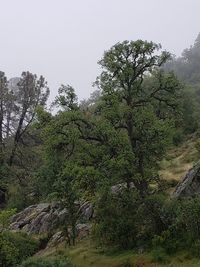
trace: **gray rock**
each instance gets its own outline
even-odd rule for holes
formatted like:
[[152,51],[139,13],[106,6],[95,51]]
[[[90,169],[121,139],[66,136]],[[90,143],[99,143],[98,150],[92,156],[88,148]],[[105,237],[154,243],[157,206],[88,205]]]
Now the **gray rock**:
[[[40,203],[42,204],[34,205],[30,206],[25,209],[12,217],[10,225],[10,230],[15,231],[23,231],[29,234],[35,234],[50,233],[54,232],[63,226],[69,218],[69,214],[66,208],[61,208],[60,204],[52,203],[54,204],[44,203]],[[79,211],[79,215],[80,221],[87,221],[91,219],[93,215],[93,206],[90,202],[86,202],[82,205],[77,203],[77,207]]]
[[175,198],[182,197],[188,197],[198,195],[200,194],[200,162],[198,162],[194,167],[190,169],[187,173],[178,184],[175,189],[175,190],[172,195],[172,197],[177,197]]
[[64,232],[60,231],[56,233],[50,238],[50,239],[47,245],[47,248],[55,247],[59,244],[65,241],[66,238],[65,237]]
[[63,217],[64,219],[63,213],[55,209],[55,205],[52,205],[48,203],[42,203],[37,205],[33,205],[25,209],[12,217],[10,226],[10,230],[19,231],[21,230],[26,232],[29,234],[34,234],[45,233],[50,232],[57,228],[60,221],[64,222],[63,221]]
[[52,232],[53,230],[58,228],[59,226],[59,220],[60,222],[58,214],[54,212],[55,213],[47,213],[42,219],[40,223],[41,226],[40,227],[39,233],[43,233]]
[[79,240],[87,237],[90,235],[91,229],[92,228],[91,224],[87,223],[83,224],[77,224],[76,228],[77,232],[77,236]]
[[[111,186],[111,190],[112,194],[118,194],[123,190],[127,188],[127,183],[120,183],[122,184],[118,184]],[[132,181],[130,184],[130,188],[134,188],[134,185]]]
[[79,209],[80,215],[80,216],[84,221],[88,221],[92,219],[94,211],[94,209],[93,204],[89,202],[87,202],[83,203],[80,207],[80,211]]
[[41,203],[36,206],[36,210],[39,212],[47,212],[53,207],[48,203]]
[[[67,242],[67,237],[65,232],[63,231],[58,231],[51,237],[46,247],[46,248],[55,247],[61,243],[65,241]],[[88,224],[77,224],[76,229],[77,235],[77,239],[80,240],[81,240],[89,236],[92,227],[91,224],[87,223]],[[70,227],[69,229],[68,228],[70,234]]]

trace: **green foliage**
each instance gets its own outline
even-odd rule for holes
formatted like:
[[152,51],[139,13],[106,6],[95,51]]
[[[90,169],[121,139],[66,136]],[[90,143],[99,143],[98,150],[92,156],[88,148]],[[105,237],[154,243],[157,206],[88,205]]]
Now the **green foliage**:
[[[59,176],[57,181],[55,184],[55,191],[58,199],[63,206],[63,208],[65,208],[68,210],[69,214],[68,213],[68,218],[66,218],[64,230],[65,230],[68,237],[68,242],[70,246],[72,242],[72,244],[75,245],[76,233],[76,225],[78,218],[78,212],[77,208],[76,201],[78,201],[78,195],[75,187],[74,186],[74,177],[64,170],[62,174]],[[70,227],[71,228],[71,232],[70,234],[68,228]]]
[[3,267],[7,267],[16,266],[16,265],[18,261],[18,250],[14,244],[5,239],[0,236],[0,266]]
[[[79,105],[74,89],[70,86],[61,85],[53,105],[61,109],[56,115],[46,111],[44,107],[48,93],[47,85],[43,77],[38,78],[27,71],[23,73],[18,86],[22,95],[18,95],[20,105],[26,109],[24,114],[18,114],[21,119],[14,137],[14,145],[6,159],[10,165],[15,182],[8,186],[8,207],[21,209],[32,202],[31,195],[37,200],[46,200],[51,197],[60,202],[69,211],[64,230],[68,236],[69,243],[75,243],[78,214],[77,201],[84,199],[96,200],[96,215],[94,223],[94,237],[100,245],[122,249],[154,247],[156,261],[164,261],[165,256],[163,252],[170,253],[177,248],[193,246],[198,239],[200,226],[199,217],[200,212],[199,201],[187,200],[178,201],[166,200],[165,194],[159,195],[154,193],[160,190],[158,183],[159,163],[163,158],[169,146],[173,144],[177,145],[183,141],[186,134],[193,133],[198,129],[197,104],[193,109],[194,100],[188,101],[200,89],[191,87],[183,87],[176,77],[173,72],[164,72],[161,68],[170,57],[169,53],[164,51],[160,52],[161,46],[151,42],[139,40],[118,43],[105,52],[99,63],[102,68],[102,72],[95,82],[99,90],[86,104]],[[9,263],[11,252],[16,255],[15,264],[32,255],[37,247],[33,240],[20,236],[4,232],[1,237],[4,247],[10,247],[4,257]],[[54,266],[65,266],[64,260],[56,261],[42,259],[31,259],[22,266]],[[116,193],[109,189],[114,185],[120,185],[121,189]],[[7,223],[6,219],[9,214],[5,213],[2,217],[3,225]],[[30,92],[26,89],[25,81],[29,81],[31,86]],[[5,168],[0,167],[1,177],[6,173]],[[29,131],[24,128],[26,120]],[[30,95],[30,106],[26,101]],[[41,246],[47,242],[45,237]],[[33,120],[37,111],[37,119]],[[198,250],[198,243],[194,249]],[[25,143],[30,145],[27,149]],[[188,50],[187,57],[191,54]],[[26,251],[22,256],[21,251]]]
[[192,245],[195,240],[200,236],[200,215],[199,217],[200,211],[200,197],[195,197],[197,198],[189,198],[181,201],[177,203],[176,211],[177,217],[176,222],[178,229],[183,236],[184,236],[186,240],[185,241],[190,245]]
[[67,86],[62,84],[60,88],[58,90],[58,95],[53,103],[54,106],[60,107],[65,110],[74,110],[78,109],[78,100],[76,95],[75,92],[74,88],[72,86],[68,85]]
[[103,58],[99,63],[103,69],[102,74],[98,77],[97,82],[102,91],[101,116],[105,117],[115,129],[118,140],[123,138],[124,155],[123,148],[120,154],[122,158],[123,162],[129,162],[126,167],[127,172],[122,174],[121,177],[126,177],[125,181],[133,182],[136,188],[143,194],[147,191],[150,181],[156,176],[157,168],[157,161],[162,158],[170,139],[171,133],[174,125],[174,113],[178,113],[179,98],[181,90],[181,86],[173,73],[164,73],[157,68],[165,63],[170,56],[167,52],[163,52],[159,55],[153,53],[161,47],[151,42],[144,42],[139,40],[135,42],[131,41],[126,41],[118,43],[105,52]]
[[178,102],[181,86],[173,73],[167,74],[157,69],[171,56],[166,52],[161,52],[158,56],[153,53],[160,49],[160,45],[149,42],[139,40],[135,42],[126,41],[115,45],[109,50],[105,52],[103,58],[99,63],[103,68],[103,72],[98,78],[96,83],[100,88],[102,93],[95,107],[95,111],[91,112],[82,111],[76,104],[76,98],[73,88],[62,86],[56,101],[67,108],[44,122],[44,114],[38,117],[41,122],[42,134],[45,145],[45,164],[38,172],[38,180],[44,190],[43,195],[54,192],[56,181],[64,172],[66,177],[73,176],[73,181],[76,186],[75,190],[84,197],[93,197],[103,186],[124,182],[128,184],[132,183],[141,194],[146,194],[149,189],[149,185],[157,176],[158,166],[157,161],[161,160],[171,140],[174,123],[174,111],[178,106]]
[[58,258],[54,259],[50,258],[32,258],[27,260],[20,265],[18,266],[21,267],[75,267],[74,265],[70,263],[70,261],[66,258]]
[[[117,194],[109,191],[104,192],[98,200],[95,207],[96,211],[95,223],[93,231],[93,235],[97,242],[103,246],[120,248],[124,249],[136,247],[141,247],[146,248],[151,247],[152,243],[151,244],[152,239],[155,239],[155,236],[165,232],[169,227],[172,222],[173,214],[170,209],[169,205],[164,196],[160,195],[155,195],[143,197],[141,198],[134,190],[122,189]],[[156,245],[160,245],[159,241]]]
[[2,227],[2,229],[6,229],[9,224],[10,218],[16,213],[16,209],[11,209],[7,210],[0,210],[0,227]]
[[200,239],[196,239],[189,250],[189,253],[193,256],[199,258],[200,258]]
[[[178,200],[168,200],[162,195],[153,195],[142,198],[133,191],[126,190],[124,189],[117,193],[106,192],[97,200],[96,207],[96,212],[95,223],[93,231],[93,235],[96,241],[102,246],[119,248],[124,249],[137,247],[150,248],[155,250],[155,258],[160,255],[163,259],[162,253],[156,252],[161,250],[168,254],[172,254],[178,251],[186,249],[193,255],[198,256],[200,231],[199,233],[200,225],[200,200],[198,197],[190,199],[189,198]],[[155,261],[162,261],[159,258]]]
[[157,247],[156,249],[152,250],[151,255],[152,253],[152,260],[155,262],[162,263],[166,263],[167,261],[167,255],[165,251],[162,247]]
[[174,253],[178,250],[182,250],[187,249],[191,254],[195,256],[199,256],[199,238],[200,234],[199,229],[200,220],[199,222],[200,208],[200,201],[199,197],[190,199],[190,198],[172,201],[165,205],[164,207],[166,211],[167,217],[165,217],[165,222],[169,222],[168,223],[167,227],[162,231],[153,237],[152,242],[153,247],[158,248],[162,247],[168,253]]
[[34,240],[30,237],[24,234],[7,232],[4,232],[0,234],[0,266],[4,267],[8,267],[15,266],[22,261],[28,257],[32,256],[37,250],[38,248],[38,242]]
[[199,59],[200,51],[200,36],[199,34],[193,45],[189,49],[185,49],[180,57],[176,58],[175,57],[169,62],[164,67],[166,71],[173,70],[180,80],[184,82],[185,86],[182,97],[182,112],[181,121],[179,121],[183,134],[184,135],[188,134],[193,133],[198,130],[200,121],[200,116],[199,118],[200,110],[199,99],[200,93],[199,95],[200,89],[199,85],[200,69]]
[[27,207],[35,202],[29,195],[29,191],[30,189],[28,185],[19,185],[18,183],[14,183],[11,185],[9,185],[8,192],[8,196],[7,207],[10,209],[15,209],[18,211],[20,211]]

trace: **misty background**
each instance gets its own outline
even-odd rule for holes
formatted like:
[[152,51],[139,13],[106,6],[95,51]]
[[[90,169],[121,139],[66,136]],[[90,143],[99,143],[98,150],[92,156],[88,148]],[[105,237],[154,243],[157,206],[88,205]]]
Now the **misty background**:
[[4,71],[8,78],[20,76],[23,71],[30,71],[38,75],[43,75],[48,82],[51,92],[50,100],[54,98],[61,83],[73,85],[80,99],[87,98],[93,90],[92,85],[99,73],[99,68],[96,62],[102,57],[104,50],[108,49],[117,42],[125,40],[134,40],[141,39],[161,43],[163,48],[179,56],[183,50],[193,44],[200,30],[200,15],[199,17],[200,4],[200,0],[142,0],[138,1],[134,0],[76,0],[72,1],[66,0],[0,0],[1,7],[0,26],[1,37],[0,46],[0,70]]

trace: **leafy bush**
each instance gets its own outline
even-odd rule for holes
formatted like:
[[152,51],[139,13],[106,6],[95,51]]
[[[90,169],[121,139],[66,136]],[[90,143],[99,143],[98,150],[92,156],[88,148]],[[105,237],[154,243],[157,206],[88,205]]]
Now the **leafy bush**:
[[196,257],[199,258],[200,258],[200,240],[199,239],[195,241],[192,246],[190,250],[190,254],[191,254]]
[[7,267],[16,266],[17,261],[18,257],[18,251],[15,245],[7,240],[1,237],[0,235],[0,266],[3,267]]
[[141,247],[146,248],[151,245],[151,241],[154,236],[160,234],[167,229],[171,221],[171,214],[168,210],[167,204],[164,196],[157,195],[149,196],[145,198],[140,196],[133,190],[129,191],[125,189],[116,194],[109,192],[105,192],[98,200],[96,204],[96,211],[95,224],[93,230],[93,235],[100,245],[124,249],[136,247]]
[[159,249],[163,249],[167,254],[172,254],[179,250],[186,250],[196,257],[200,257],[200,197],[177,199],[169,199],[162,195],[155,194],[144,197],[140,197],[134,190],[129,191],[125,189],[117,193],[111,193],[109,190],[103,193],[101,197],[98,198],[96,205],[96,213],[95,222],[93,230],[93,236],[101,246],[120,249],[127,249],[136,247],[146,249],[152,249],[156,251]]
[[32,258],[27,260],[20,265],[18,266],[21,267],[75,267],[75,266],[71,264],[67,258],[48,259],[45,258]]
[[196,197],[194,198],[188,198],[177,201],[176,206],[175,213],[176,211],[176,219],[174,223],[176,228],[176,231],[178,235],[178,238],[181,238],[184,245],[186,247],[190,248],[194,246],[197,240],[199,240],[200,236],[200,197]]
[[97,240],[99,244],[106,246],[115,247],[123,249],[131,248],[136,245],[137,235],[138,221],[139,217],[138,212],[138,199],[136,194],[131,191],[123,190],[117,194],[113,194],[108,191],[103,193],[102,197],[97,201],[96,206],[96,211],[95,224],[93,230],[93,237]]
[[166,229],[154,236],[152,240],[152,244],[154,248],[161,247],[168,253],[174,253],[178,250],[186,250],[196,257],[200,257],[200,244],[199,239],[200,241],[200,200],[199,196],[194,198],[188,198],[177,200],[170,201],[168,207],[166,205],[162,207],[165,209],[165,214],[168,214],[168,221],[164,218],[168,224]]
[[16,213],[16,209],[10,209],[6,210],[1,210],[0,213],[0,226],[4,229],[8,226],[11,216],[12,216]]
[[9,185],[8,192],[8,200],[7,207],[11,209],[15,209],[18,211],[20,211],[29,206],[35,203],[35,201],[32,197],[31,199],[31,194],[29,194],[30,189],[28,185],[23,185],[23,186],[13,183],[15,184]]
[[21,262],[28,257],[32,256],[37,250],[38,248],[38,242],[25,234],[8,232],[4,232],[0,234],[0,266],[7,267],[17,266],[16,265],[16,264]]
[[182,131],[182,129],[176,129],[176,131],[174,133],[173,140],[173,144],[176,146],[180,145],[184,140],[184,136],[185,137]]

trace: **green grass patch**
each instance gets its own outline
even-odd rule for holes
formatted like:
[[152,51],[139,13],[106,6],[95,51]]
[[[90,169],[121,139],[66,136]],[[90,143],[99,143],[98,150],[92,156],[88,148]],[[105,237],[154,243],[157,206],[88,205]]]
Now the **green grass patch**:
[[172,256],[167,256],[162,250],[160,254],[159,251],[153,251],[150,253],[139,254],[132,250],[121,252],[112,252],[100,249],[95,247],[92,241],[88,239],[80,242],[74,247],[69,248],[62,245],[58,248],[44,251],[40,253],[40,257],[54,257],[67,256],[73,264],[77,267],[200,267],[200,259],[191,258],[187,252],[181,252],[176,255]]

